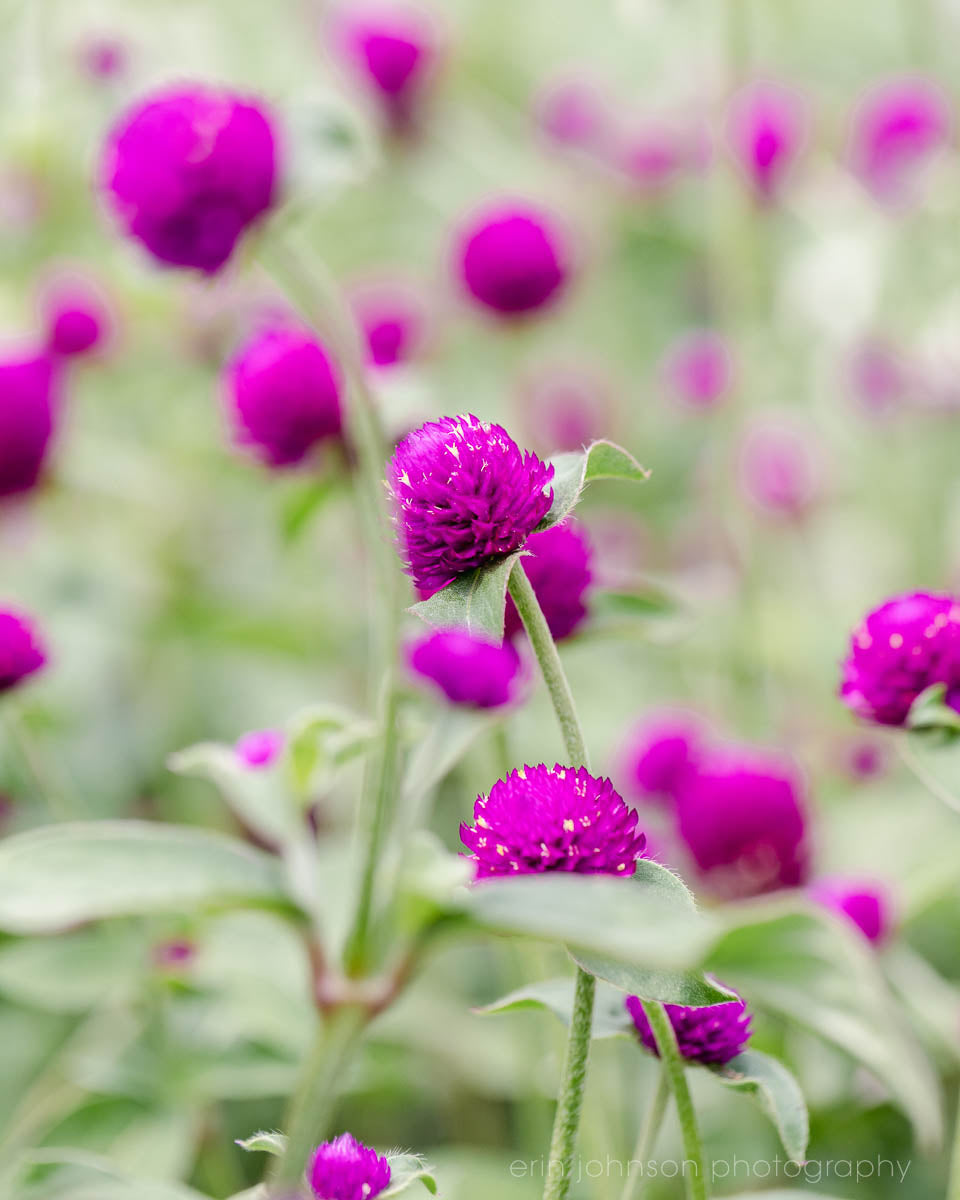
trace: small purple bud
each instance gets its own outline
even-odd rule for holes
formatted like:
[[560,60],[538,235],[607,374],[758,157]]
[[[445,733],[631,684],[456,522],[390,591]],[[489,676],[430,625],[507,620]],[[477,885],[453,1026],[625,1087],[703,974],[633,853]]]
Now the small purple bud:
[[0,694],[13,689],[44,666],[47,660],[46,652],[31,620],[19,612],[9,609],[0,609]]
[[172,974],[176,974],[181,972],[192,964],[196,956],[196,944],[185,938],[178,938],[164,941],[154,946],[152,954],[154,963],[159,970]]
[[374,1200],[391,1182],[391,1170],[387,1159],[355,1139],[350,1133],[344,1133],[331,1142],[321,1143],[314,1152],[307,1175],[316,1200]]
[[43,317],[47,332],[47,348],[51,354],[63,358],[86,354],[101,347],[108,335],[110,320],[106,303],[95,286],[87,281],[79,278],[61,280],[52,285],[42,301]]
[[340,370],[328,352],[309,332],[290,324],[261,330],[244,342],[224,370],[224,399],[237,444],[250,448],[262,462],[275,469],[299,465],[317,445],[341,434]]
[[521,659],[515,647],[508,641],[500,644],[476,637],[463,630],[449,629],[433,631],[421,638],[410,648],[408,659],[411,670],[421,678],[430,682],[452,704],[483,709],[502,707],[516,700],[523,678]]
[[807,139],[808,119],[806,103],[799,94],[775,82],[758,81],[742,89],[731,101],[728,118],[728,140],[733,157],[761,202],[769,203],[777,199],[788,174],[804,148]]
[[908,367],[895,348],[877,337],[865,341],[855,349],[847,364],[849,388],[853,397],[863,412],[874,417],[886,417],[902,404],[908,388]]
[[41,479],[53,431],[58,405],[58,377],[54,362],[49,355],[41,354],[0,362],[0,498],[31,491]]
[[744,493],[755,506],[773,515],[795,520],[802,518],[814,503],[820,489],[820,465],[811,442],[795,428],[783,421],[767,420],[754,426],[742,444],[740,460],[740,482]]
[[129,52],[124,42],[118,38],[107,35],[100,35],[87,38],[79,47],[78,60],[81,70],[91,78],[102,83],[109,83],[119,79],[127,73],[129,66]]
[[454,257],[456,270],[463,286],[476,302],[501,318],[513,319],[531,314],[555,302],[567,284],[571,267],[566,238],[551,216],[538,208],[521,201],[502,200],[489,205],[469,218],[457,233]]
[[854,116],[849,151],[851,169],[879,202],[895,206],[908,202],[915,191],[917,173],[950,139],[952,123],[949,101],[940,87],[931,81],[919,77],[886,81],[869,92],[861,101]]
[[612,115],[601,91],[592,81],[584,78],[567,78],[553,81],[545,86],[537,96],[534,105],[537,125],[547,139],[561,147],[579,150],[594,154],[602,152],[612,133]]
[[243,765],[251,769],[261,769],[269,767],[280,757],[285,745],[285,736],[283,731],[275,729],[263,729],[249,732],[241,736],[235,744],[234,749],[237,757]]
[[894,922],[891,900],[881,885],[867,881],[835,877],[816,881],[809,888],[810,895],[816,902],[846,918],[860,931],[867,940],[876,945],[886,940],[893,931]]
[[366,284],[355,289],[351,297],[353,310],[365,338],[369,362],[376,368],[388,368],[408,362],[419,352],[425,339],[426,315],[422,299],[412,288],[401,283]]
[[700,411],[713,408],[727,396],[732,385],[734,373],[733,356],[724,338],[712,329],[690,331],[679,338],[669,347],[662,362],[661,374],[667,393],[688,409]]

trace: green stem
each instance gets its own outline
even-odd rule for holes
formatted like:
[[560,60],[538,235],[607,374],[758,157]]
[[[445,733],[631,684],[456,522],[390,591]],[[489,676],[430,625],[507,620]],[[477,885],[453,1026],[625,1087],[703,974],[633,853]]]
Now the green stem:
[[[670,1086],[666,1070],[661,1066],[658,1070],[657,1086],[638,1135],[637,1141],[627,1168],[627,1174],[620,1200],[639,1200],[644,1190],[644,1185],[648,1177],[644,1172],[653,1152],[665,1113],[670,1093]],[[631,1170],[635,1163],[639,1168],[635,1171]]]
[[328,1125],[337,1093],[341,1074],[368,1019],[364,1010],[354,1007],[345,1007],[331,1012],[324,1020],[284,1118],[287,1141],[285,1153],[278,1159],[271,1180],[270,1196],[275,1200],[291,1200],[298,1196],[310,1153],[328,1131]]
[[590,1044],[595,993],[595,978],[578,967],[573,1009],[557,1106],[552,1134],[543,1200],[565,1200],[571,1184],[574,1154],[582,1108]]
[[521,559],[513,568],[508,583],[508,587],[524,626],[537,659],[555,710],[571,767],[589,766],[589,757],[573,697],[555,643],[532,586],[523,568]]
[[707,1191],[703,1160],[703,1152],[695,1112],[686,1077],[685,1065],[679,1051],[671,1023],[663,1003],[643,1000],[642,1005],[654,1035],[666,1078],[674,1098],[681,1127],[684,1150],[684,1175],[690,1200],[707,1200]]
[[946,1200],[960,1200],[960,1097],[958,1095],[956,1121],[951,1154],[950,1172],[946,1194]]

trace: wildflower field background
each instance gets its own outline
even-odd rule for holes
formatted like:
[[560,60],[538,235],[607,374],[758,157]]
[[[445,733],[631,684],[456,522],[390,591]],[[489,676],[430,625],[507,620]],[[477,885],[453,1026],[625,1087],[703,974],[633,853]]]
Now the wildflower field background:
[[[815,1195],[960,1199],[960,1164],[950,1170],[960,1080],[960,157],[957,154],[957,0],[0,0],[0,1196],[11,1200],[368,1200],[427,1188],[450,1200]],[[578,1042],[574,995],[597,978],[586,1087],[563,1070]],[[547,626],[530,637],[520,571],[560,646],[557,669]],[[572,1157],[550,1171],[557,1095]],[[123,136],[141,105],[158,121],[136,145]],[[676,1042],[671,1056],[656,1030],[665,1003]],[[313,1150],[349,1130],[363,1147]]]

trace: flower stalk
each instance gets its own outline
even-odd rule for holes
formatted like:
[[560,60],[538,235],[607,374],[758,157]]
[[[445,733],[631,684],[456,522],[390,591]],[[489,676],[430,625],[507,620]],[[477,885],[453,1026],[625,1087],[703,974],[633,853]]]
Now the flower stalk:
[[[644,1172],[645,1165],[650,1161],[663,1121],[670,1095],[670,1086],[666,1071],[662,1066],[658,1066],[657,1086],[638,1135],[637,1141],[627,1168],[627,1175],[620,1200],[639,1200],[643,1193],[646,1176]],[[639,1169],[630,1170],[636,1164]]]

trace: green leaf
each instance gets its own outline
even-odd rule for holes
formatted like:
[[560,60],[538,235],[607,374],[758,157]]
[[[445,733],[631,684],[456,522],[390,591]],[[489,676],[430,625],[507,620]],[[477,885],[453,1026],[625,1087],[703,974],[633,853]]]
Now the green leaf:
[[287,1140],[285,1136],[277,1132],[260,1131],[245,1139],[236,1139],[236,1145],[247,1152],[261,1152],[276,1156],[282,1156],[285,1151]]
[[418,1181],[433,1195],[437,1195],[437,1185],[429,1167],[417,1155],[395,1152],[386,1156],[391,1170],[391,1181],[389,1187],[379,1195],[383,1200],[400,1195]]
[[649,471],[642,467],[630,453],[608,440],[598,440],[583,451],[564,453],[549,460],[554,467],[552,486],[554,495],[551,508],[537,529],[544,529],[562,522],[577,504],[586,484],[597,479],[620,479],[643,483],[649,476]]
[[301,793],[307,793],[317,782],[317,776],[322,772],[330,772],[366,752],[376,734],[376,727],[374,723],[339,705],[327,703],[309,706],[299,711],[291,721],[287,758],[295,785]]
[[132,992],[142,979],[146,963],[146,953],[142,929],[115,925],[81,929],[61,936],[15,940],[0,946],[0,994],[48,1012],[81,1013],[107,998]]
[[44,1176],[44,1184],[29,1190],[30,1200],[208,1200],[202,1194],[184,1184],[130,1175],[109,1158],[68,1147],[50,1147],[32,1151],[24,1159],[24,1166],[59,1167],[63,1170]]
[[[929,687],[916,698],[911,707],[907,717],[907,726],[913,730],[940,730],[949,735],[960,733],[960,713],[945,704],[946,684],[938,683]],[[947,744],[956,740],[955,736],[942,738],[940,744]]]
[[403,777],[401,791],[406,828],[417,829],[425,824],[424,816],[427,809],[426,798],[464,756],[481,735],[493,729],[501,718],[498,714],[487,711],[477,711],[459,706],[447,704],[440,708],[425,734],[410,753]]
[[488,565],[462,575],[427,600],[416,603],[409,610],[427,623],[439,628],[461,628],[479,637],[485,636],[499,642],[503,639],[506,592],[510,572],[524,552],[518,551]]
[[0,842],[0,929],[15,933],[50,933],[86,921],[118,916],[164,912],[194,912],[199,908],[236,904],[289,905],[282,883],[281,867],[273,858],[229,837],[196,828],[132,821],[102,821],[86,823],[68,823],[32,830]]
[[751,1095],[774,1123],[785,1151],[792,1161],[804,1162],[809,1136],[809,1120],[805,1100],[798,1084],[791,1072],[777,1060],[761,1052],[748,1049],[724,1065],[711,1069],[713,1074],[727,1086]]
[[825,1039],[871,1071],[886,1087],[892,1099],[912,1121],[919,1143],[929,1148],[938,1144],[943,1134],[943,1118],[938,1084],[926,1055],[911,1033],[880,971],[876,955],[849,923],[818,907],[792,898],[731,906],[727,914],[729,926],[707,957],[707,967],[719,978],[732,981],[751,1006],[766,1009]]
[[297,481],[296,485],[284,499],[281,515],[281,527],[284,540],[289,543],[294,542],[305,530],[312,519],[340,489],[340,480],[332,475],[309,479],[305,482]]
[[[572,976],[541,981],[516,990],[490,1004],[473,1010],[480,1015],[527,1010],[545,1010],[552,1013],[568,1026],[571,1018],[575,983]],[[623,992],[601,981],[597,984],[592,1031],[593,1039],[607,1039],[620,1036],[630,1036],[634,1026],[625,1006],[625,998]]]

